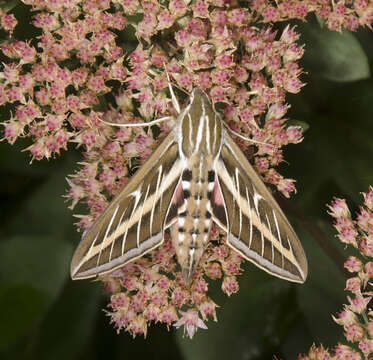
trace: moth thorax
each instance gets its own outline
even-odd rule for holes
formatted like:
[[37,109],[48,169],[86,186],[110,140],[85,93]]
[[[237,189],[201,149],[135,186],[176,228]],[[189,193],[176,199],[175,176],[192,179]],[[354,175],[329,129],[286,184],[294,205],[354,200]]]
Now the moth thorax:
[[211,103],[205,93],[199,90],[196,90],[193,95],[192,100],[182,118],[180,122],[180,132],[183,134],[181,146],[184,156],[188,158],[197,153],[200,157],[207,155],[217,156],[220,150],[222,135],[222,124]]

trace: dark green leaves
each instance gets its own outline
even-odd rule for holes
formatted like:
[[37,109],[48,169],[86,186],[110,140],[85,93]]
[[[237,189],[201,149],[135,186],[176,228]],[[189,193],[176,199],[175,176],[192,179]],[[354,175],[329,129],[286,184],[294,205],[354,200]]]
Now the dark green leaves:
[[329,80],[337,82],[345,82],[366,79],[370,77],[370,70],[367,56],[364,51],[355,34],[347,31],[340,33],[328,30],[326,26],[322,27],[315,22],[300,25],[297,29],[302,33],[301,41],[306,43],[304,59],[307,65],[306,71],[316,75],[321,76]]

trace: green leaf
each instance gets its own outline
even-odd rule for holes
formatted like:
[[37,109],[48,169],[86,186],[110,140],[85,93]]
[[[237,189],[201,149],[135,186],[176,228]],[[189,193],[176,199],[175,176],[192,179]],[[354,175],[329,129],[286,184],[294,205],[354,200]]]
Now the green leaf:
[[[71,212],[64,201],[63,195],[68,187],[66,180],[66,175],[72,172],[70,162],[77,159],[73,156],[66,156],[66,161],[54,161],[53,166],[49,166],[42,172],[43,164],[37,164],[37,166],[31,166],[38,168],[43,177],[38,180],[38,186],[29,197],[23,199],[22,208],[17,212],[17,216],[7,223],[7,231],[11,233],[22,234],[41,234],[50,236],[77,240],[78,236],[73,224],[74,219]],[[28,164],[23,167],[30,167]]]
[[5,286],[0,284],[0,307],[1,311],[0,332],[0,357],[3,358],[2,353],[7,346],[23,336],[34,327],[41,314],[45,311],[46,305],[46,296],[40,291],[29,285],[12,284]]
[[341,84],[337,86],[325,86],[325,82],[314,79],[307,89],[307,101],[300,102],[294,96],[292,111],[296,110],[298,117],[310,124],[310,128],[301,144],[289,147],[286,151],[286,159],[290,164],[280,169],[280,173],[287,177],[296,179],[298,193],[295,200],[299,203],[298,207],[316,218],[326,218],[326,204],[330,202],[333,196],[348,197],[356,202],[361,202],[360,192],[366,191],[373,178],[373,168],[371,164],[373,153],[373,144],[371,137],[373,130],[373,109],[371,105],[373,101],[373,85],[371,81],[365,81]]
[[79,281],[75,282],[69,281],[69,282],[40,325],[40,330],[29,340],[33,344],[32,355],[31,359],[43,360],[55,359],[53,360],[80,359],[80,355],[87,346],[90,339],[93,333],[97,316],[101,316],[105,317],[102,311],[100,302],[102,289],[97,283],[93,284],[88,281]]
[[355,35],[345,30],[340,33],[323,28],[315,23],[307,23],[300,26],[300,32],[305,36],[301,39],[306,43],[304,59],[306,71],[311,71],[316,75],[320,75],[329,80],[337,82],[347,82],[365,79],[370,77],[369,61],[364,51]]
[[66,242],[47,237],[19,236],[15,236],[0,243],[0,284],[6,284],[25,285],[30,286],[35,289],[48,296],[52,300],[58,293],[68,275],[68,266],[72,253],[72,245]]
[[[326,346],[332,346],[343,340],[343,328],[338,325],[333,321],[331,316],[341,310],[343,304],[346,303],[346,293],[344,292],[345,282],[344,274],[313,238],[302,229],[298,229],[298,235],[302,240],[307,255],[310,271],[306,282],[302,286],[298,288],[298,303],[305,320],[305,324],[309,330],[311,335],[309,341],[313,340]],[[336,252],[340,251],[330,222],[329,227],[329,232],[325,233],[325,237],[335,248]],[[341,255],[347,256],[346,252]],[[304,351],[308,350],[305,347]]]
[[18,0],[7,0],[5,1],[1,1],[0,3],[0,7],[3,12],[6,13],[10,12],[12,9],[21,4],[22,3]]
[[59,294],[68,276],[68,266],[72,252],[71,244],[46,237],[21,236],[4,239],[0,244],[0,306],[2,314],[0,333],[0,348],[11,345],[24,336],[40,321]]

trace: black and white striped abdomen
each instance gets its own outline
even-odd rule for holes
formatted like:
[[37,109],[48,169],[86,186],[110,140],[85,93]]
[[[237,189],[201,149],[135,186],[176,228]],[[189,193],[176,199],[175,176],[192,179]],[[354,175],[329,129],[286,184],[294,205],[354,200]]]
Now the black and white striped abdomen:
[[171,228],[172,241],[175,249],[179,264],[181,265],[183,276],[186,282],[190,282],[195,269],[198,265],[204,250],[209,240],[209,235],[212,223],[211,203],[210,200],[213,195],[213,191],[215,182],[215,171],[209,166],[213,163],[211,157],[207,157],[208,161],[203,161],[197,156],[192,156],[188,161],[188,167],[183,171],[178,191],[183,200],[178,209],[177,220]]

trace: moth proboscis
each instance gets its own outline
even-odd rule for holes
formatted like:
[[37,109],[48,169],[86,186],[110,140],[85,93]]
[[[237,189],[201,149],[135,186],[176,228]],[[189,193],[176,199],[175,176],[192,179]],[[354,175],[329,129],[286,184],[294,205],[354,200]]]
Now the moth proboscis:
[[129,182],[85,233],[71,261],[71,279],[84,279],[110,272],[160,246],[163,242],[165,229],[170,229],[172,241],[186,285],[192,281],[194,272],[209,241],[209,233],[213,222],[225,231],[227,244],[245,258],[272,275],[294,282],[303,283],[307,276],[307,260],[299,239],[275,200],[261,179],[223,125],[222,120],[205,93],[198,89],[193,89],[189,103],[179,115],[175,126],[145,163],[134,175]]

